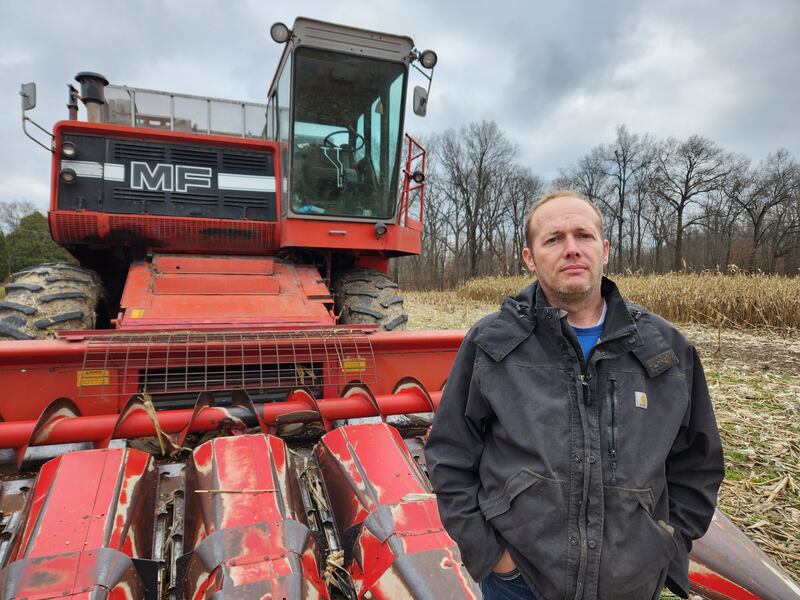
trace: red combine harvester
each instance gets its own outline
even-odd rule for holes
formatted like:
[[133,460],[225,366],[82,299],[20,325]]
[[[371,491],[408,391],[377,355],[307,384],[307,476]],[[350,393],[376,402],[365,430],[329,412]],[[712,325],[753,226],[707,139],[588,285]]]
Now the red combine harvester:
[[[425,150],[403,133],[407,83],[412,66],[429,80],[413,92],[414,113],[424,116],[436,54],[417,51],[409,38],[298,18],[291,30],[277,23],[270,33],[285,47],[265,106],[115,86],[96,73],[79,73],[80,91],[70,88],[70,117],[53,128],[50,224],[53,237],[81,263],[35,266],[13,275],[0,304],[0,457],[5,469],[0,488],[0,598],[279,598],[438,599],[477,598],[481,594],[461,564],[457,547],[443,530],[425,469],[421,442],[464,332],[404,332],[407,317],[396,285],[387,274],[389,258],[419,253],[424,197]],[[691,578],[697,592],[712,598],[794,598],[799,588],[719,514],[709,534],[694,548]],[[22,91],[24,112],[35,106],[35,86],[26,83]],[[88,120],[77,120],[79,98],[85,103]]]

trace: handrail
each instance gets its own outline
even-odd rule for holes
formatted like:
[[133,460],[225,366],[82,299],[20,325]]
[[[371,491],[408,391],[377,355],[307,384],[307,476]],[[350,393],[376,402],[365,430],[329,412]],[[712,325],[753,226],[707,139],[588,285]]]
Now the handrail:
[[[101,122],[138,127],[220,135],[244,138],[265,138],[267,104],[160,91],[121,85],[109,85],[105,88],[107,101],[100,114]],[[169,107],[163,106],[156,110],[143,110],[141,104],[149,101],[154,103],[169,104]],[[186,104],[183,108],[176,109],[176,102]]]
[[[420,171],[425,175],[427,151],[407,133],[408,147],[406,163],[403,173],[404,177],[403,181],[398,218],[399,225],[421,231],[423,219],[425,182],[417,183],[413,181],[412,174],[416,171]],[[409,215],[412,193],[419,190],[419,213],[417,218],[413,215]],[[419,168],[413,168],[418,163]]]

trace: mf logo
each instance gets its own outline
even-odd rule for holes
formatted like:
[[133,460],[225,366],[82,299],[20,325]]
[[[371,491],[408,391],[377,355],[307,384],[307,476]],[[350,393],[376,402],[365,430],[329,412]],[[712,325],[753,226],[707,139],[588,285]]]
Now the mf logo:
[[193,189],[211,189],[211,182],[212,172],[211,168],[185,165],[177,165],[158,163],[151,167],[145,162],[131,161],[131,188],[143,190],[171,192],[187,192]]

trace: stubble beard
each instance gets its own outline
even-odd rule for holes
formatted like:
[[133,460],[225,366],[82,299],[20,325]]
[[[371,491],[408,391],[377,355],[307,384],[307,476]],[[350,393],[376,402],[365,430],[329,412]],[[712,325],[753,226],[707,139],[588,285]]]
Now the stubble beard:
[[553,300],[560,304],[564,304],[568,305],[573,304],[580,303],[591,297],[597,288],[596,282],[591,282],[579,287],[571,286],[563,286],[555,288],[553,291],[554,296]]
[[592,297],[599,290],[602,278],[602,270],[593,280],[584,284],[562,285],[545,290],[551,304],[558,306],[568,306],[582,303]]

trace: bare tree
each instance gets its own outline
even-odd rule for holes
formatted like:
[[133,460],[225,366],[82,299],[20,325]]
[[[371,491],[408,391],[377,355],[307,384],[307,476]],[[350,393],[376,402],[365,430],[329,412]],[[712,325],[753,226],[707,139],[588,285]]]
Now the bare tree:
[[752,269],[757,265],[759,251],[770,236],[787,237],[780,232],[787,225],[791,226],[791,218],[787,224],[782,218],[791,213],[786,207],[792,196],[795,174],[799,165],[784,148],[768,156],[756,171],[750,171],[737,192],[730,197],[740,207],[747,219],[751,228],[751,253],[748,267]]
[[625,221],[628,210],[629,197],[636,180],[637,174],[648,165],[647,151],[650,140],[630,133],[625,125],[619,125],[616,129],[616,138],[613,144],[601,146],[599,152],[601,157],[605,175],[610,184],[609,196],[605,202],[609,209],[609,216],[613,217],[616,222],[617,241],[614,253],[614,264],[617,271],[621,271],[625,268],[623,239],[625,231]]
[[517,149],[494,123],[483,121],[445,132],[428,140],[432,149],[427,182],[423,246],[420,256],[407,260],[402,270],[404,279],[423,287],[452,287],[467,277],[488,273],[514,273],[523,271],[519,253],[524,245],[524,217],[529,206],[545,189],[572,188],[592,199],[604,211],[606,236],[615,241],[611,264],[618,270],[628,268],[659,271],[687,268],[725,267],[734,262],[754,268],[795,273],[800,269],[800,165],[786,150],[778,151],[753,169],[746,158],[726,152],[711,140],[695,135],[682,142],[671,138],[657,143],[651,136],[632,133],[623,124],[617,128],[614,142],[596,146],[570,166],[562,168],[558,177],[548,184],[517,162]]
[[519,167],[513,171],[512,180],[508,195],[508,219],[513,235],[511,239],[511,244],[514,267],[514,272],[519,273],[525,272],[521,256],[521,252],[526,243],[524,225],[525,217],[533,202],[544,193],[544,183],[541,178],[533,173],[530,169]]
[[449,130],[443,134],[438,150],[438,155],[442,178],[447,181],[443,187],[451,202],[463,210],[463,232],[467,258],[467,276],[478,275],[479,261],[487,239],[493,234],[494,228],[503,211],[496,206],[503,189],[503,179],[510,171],[518,152],[517,147],[510,142],[494,121],[483,121],[479,123],[471,123],[458,131]]
[[686,229],[700,220],[690,216],[691,207],[696,204],[702,195],[718,188],[734,167],[729,154],[725,153],[715,142],[697,135],[693,135],[683,142],[670,138],[661,145],[657,157],[657,195],[673,208],[675,217],[675,235],[673,269],[677,271],[683,268],[683,240]]
[[643,253],[645,238],[648,230],[646,216],[647,207],[655,203],[655,157],[654,146],[651,140],[646,136],[642,141],[642,148],[637,167],[632,179],[632,193],[633,199],[629,209],[630,216],[629,220],[630,224],[629,230],[631,239],[629,259],[629,263],[638,269],[642,268]]
[[597,146],[588,153],[580,158],[575,166],[565,169],[561,169],[559,177],[555,179],[551,187],[552,189],[569,188],[579,192],[587,197],[600,207],[605,217],[605,231],[606,237],[613,238],[614,228],[616,221],[613,217],[613,211],[607,199],[611,186],[604,164],[604,158],[601,146]]
[[17,228],[22,218],[37,211],[34,204],[25,200],[15,200],[13,201],[0,201],[0,228],[6,232],[9,233]]

